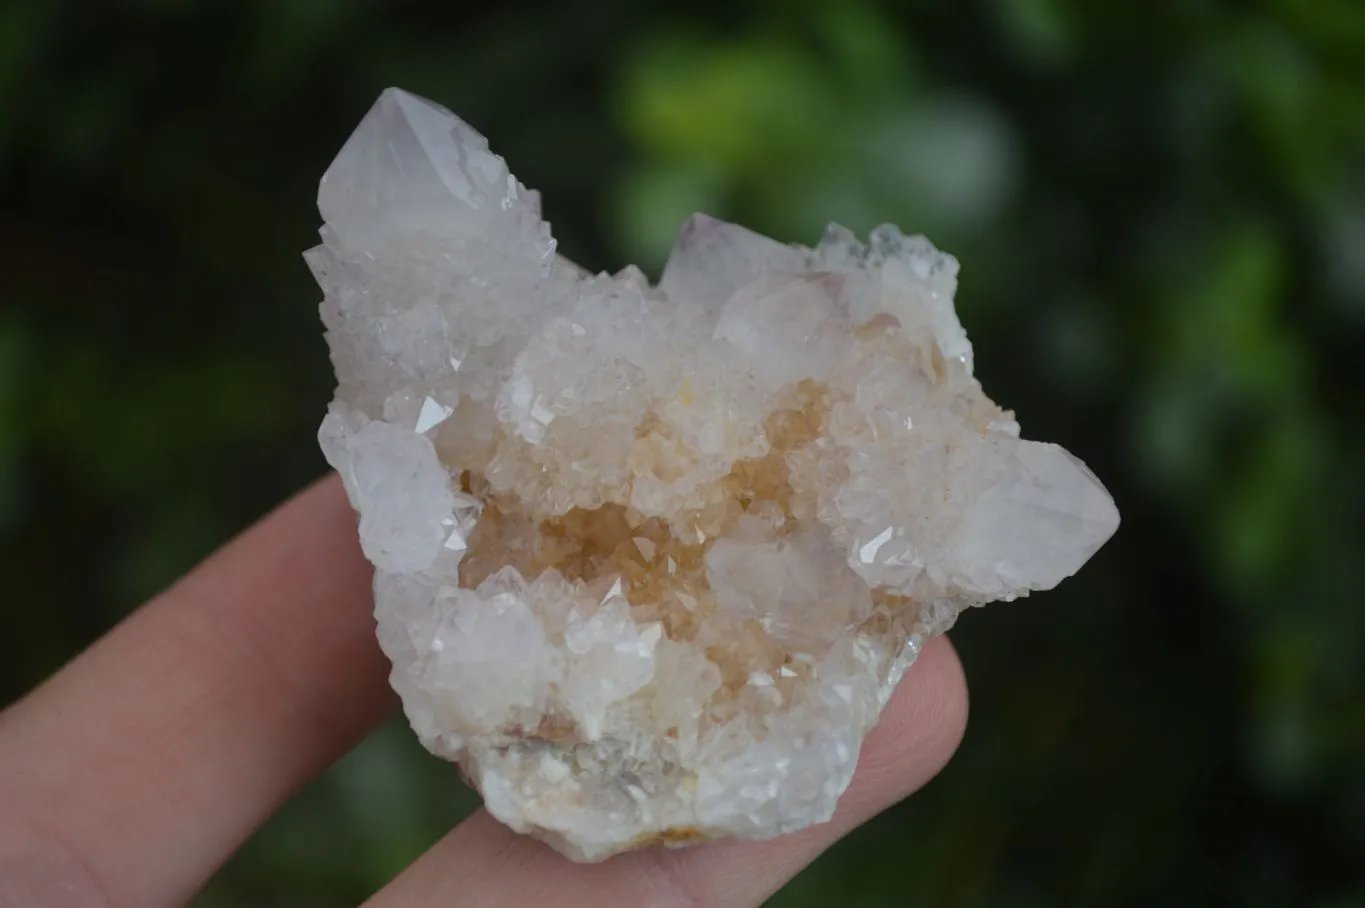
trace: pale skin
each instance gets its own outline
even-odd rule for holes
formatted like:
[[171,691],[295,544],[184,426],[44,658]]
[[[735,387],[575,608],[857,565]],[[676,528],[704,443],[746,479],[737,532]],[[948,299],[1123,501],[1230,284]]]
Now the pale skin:
[[[357,546],[354,518],[334,476],[300,493],[140,609],[41,686],[0,714],[0,908],[152,908],[186,903],[243,841],[301,786],[353,747],[397,708],[386,681],[387,667],[374,639],[368,567]],[[530,838],[513,834],[481,810],[456,827],[365,903],[370,906],[513,906],[552,904],[566,908],[739,908],[758,905],[841,836],[926,783],[948,762],[966,726],[967,698],[962,668],[946,638],[931,641],[902,683],[864,747],[855,778],[832,822],[767,842],[724,841],[678,850],[644,850],[591,865],[573,864]]]

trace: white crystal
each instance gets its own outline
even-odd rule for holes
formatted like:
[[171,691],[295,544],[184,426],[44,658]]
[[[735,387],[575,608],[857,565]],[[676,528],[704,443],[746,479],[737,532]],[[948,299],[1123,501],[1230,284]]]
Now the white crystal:
[[469,234],[490,220],[492,212],[512,206],[522,194],[500,158],[488,152],[485,139],[437,105],[399,89],[386,90],[357,130],[353,133],[321,180],[318,201],[320,213],[348,251],[376,254],[397,234],[426,231],[453,238]]
[[560,685],[560,694],[565,708],[578,725],[585,739],[590,742],[601,739],[606,712],[615,704],[629,697],[650,681],[654,671],[654,650],[659,638],[654,629],[661,627],[656,623],[642,630],[632,617],[629,604],[614,586],[615,593],[590,616],[576,615],[564,632],[564,648],[569,657],[566,675]]
[[815,249],[788,246],[701,214],[687,220],[657,288],[634,269],[595,277],[557,257],[535,194],[521,187],[475,131],[432,102],[386,90],[326,173],[319,192],[323,244],[305,254],[318,282],[339,389],[318,436],[360,516],[360,543],[374,564],[377,630],[410,723],[427,748],[460,764],[494,816],[582,861],[657,842],[675,845],[728,835],[763,839],[828,819],[852,775],[862,740],[926,638],[949,628],[963,608],[1050,588],[1078,569],[1118,527],[1115,505],[1093,474],[1060,447],[1020,440],[1018,422],[987,399],[972,374],[973,352],[953,306],[958,263],[923,239],[882,226],[865,242],[834,226]]
[[840,274],[805,273],[757,280],[735,293],[723,306],[714,333],[715,339],[727,341],[740,351],[755,378],[767,390],[776,392],[803,379],[827,380],[851,343],[848,318],[840,297],[846,282]]
[[660,288],[669,298],[713,310],[722,306],[739,290],[763,276],[795,274],[805,270],[805,261],[801,251],[741,227],[698,213],[690,217],[683,225],[660,282]]
[[816,526],[767,542],[741,542],[726,538],[718,539],[706,552],[706,577],[721,611],[758,622],[775,642],[798,649],[823,648],[868,617],[872,607],[868,587],[849,568],[826,528]]
[[440,403],[429,397],[425,397],[421,406],[414,431],[419,434],[423,434],[434,428],[450,416],[453,411],[452,407]]
[[403,573],[419,571],[431,566],[445,538],[443,522],[453,514],[455,503],[449,476],[430,441],[422,435],[381,421],[372,421],[344,439],[339,451],[331,456],[331,463],[340,473],[352,503],[360,513],[359,536],[365,555],[380,569]]

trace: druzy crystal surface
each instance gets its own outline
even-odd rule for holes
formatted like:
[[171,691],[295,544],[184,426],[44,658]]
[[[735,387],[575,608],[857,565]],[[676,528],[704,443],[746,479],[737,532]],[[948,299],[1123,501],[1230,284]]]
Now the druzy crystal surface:
[[1080,461],[1055,445],[1022,440],[1013,415],[990,402],[973,376],[972,348],[953,308],[958,263],[923,239],[881,226],[865,242],[834,225],[814,249],[790,246],[700,214],[686,221],[657,287],[635,269],[595,277],[559,258],[536,193],[523,188],[477,133],[442,107],[399,90],[385,91],[326,172],[319,191],[323,243],[305,255],[326,296],[321,308],[339,385],[319,437],[359,516],[360,544],[374,565],[377,630],[410,723],[430,751],[457,762],[498,819],[584,861],[642,845],[776,835],[828,819],[852,775],[862,740],[926,639],[947,629],[963,609],[1050,588],[1078,569],[1118,527],[1118,513],[1102,485]]

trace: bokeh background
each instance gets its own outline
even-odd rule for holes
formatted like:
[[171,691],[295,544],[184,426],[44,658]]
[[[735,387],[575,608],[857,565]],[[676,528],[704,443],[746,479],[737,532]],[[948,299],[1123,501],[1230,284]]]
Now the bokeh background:
[[[973,720],[957,760],[926,789],[836,847],[771,901],[774,906],[1365,906],[1365,5],[1355,0],[1031,0],[505,1],[477,6],[322,0],[9,1],[0,5],[0,703],[17,697],[230,535],[324,469],[313,435],[332,385],[312,285],[298,253],[315,239],[315,180],[382,87],[396,84],[445,102],[487,135],[525,183],[540,188],[564,253],[595,269],[661,265],[682,216],[701,209],[794,241],[813,242],[829,218],[863,231],[885,220],[928,235],[963,261],[960,313],[977,346],[980,377],[1034,436],[1064,442],[1108,481],[1125,516],[1117,538],[1059,591],[966,617],[954,634],[973,684]],[[291,802],[216,878],[197,908],[350,906],[379,885],[472,807],[459,781],[392,724]]]

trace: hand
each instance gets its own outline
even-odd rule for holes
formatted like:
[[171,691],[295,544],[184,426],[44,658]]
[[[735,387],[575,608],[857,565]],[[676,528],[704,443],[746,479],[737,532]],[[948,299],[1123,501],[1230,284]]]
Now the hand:
[[[311,486],[137,612],[38,689],[0,715],[0,908],[146,908],[184,903],[251,832],[297,789],[352,747],[395,708],[384,660],[374,640],[368,565],[359,552],[352,513],[334,476]],[[946,763],[963,734],[967,695],[960,665],[946,638],[928,644],[866,743],[855,779],[831,822],[768,842],[719,842],[681,850],[645,850],[592,865],[574,865],[532,839],[513,834],[481,810],[450,832],[367,903],[374,906],[689,906],[756,906],[846,832],[922,785]]]

